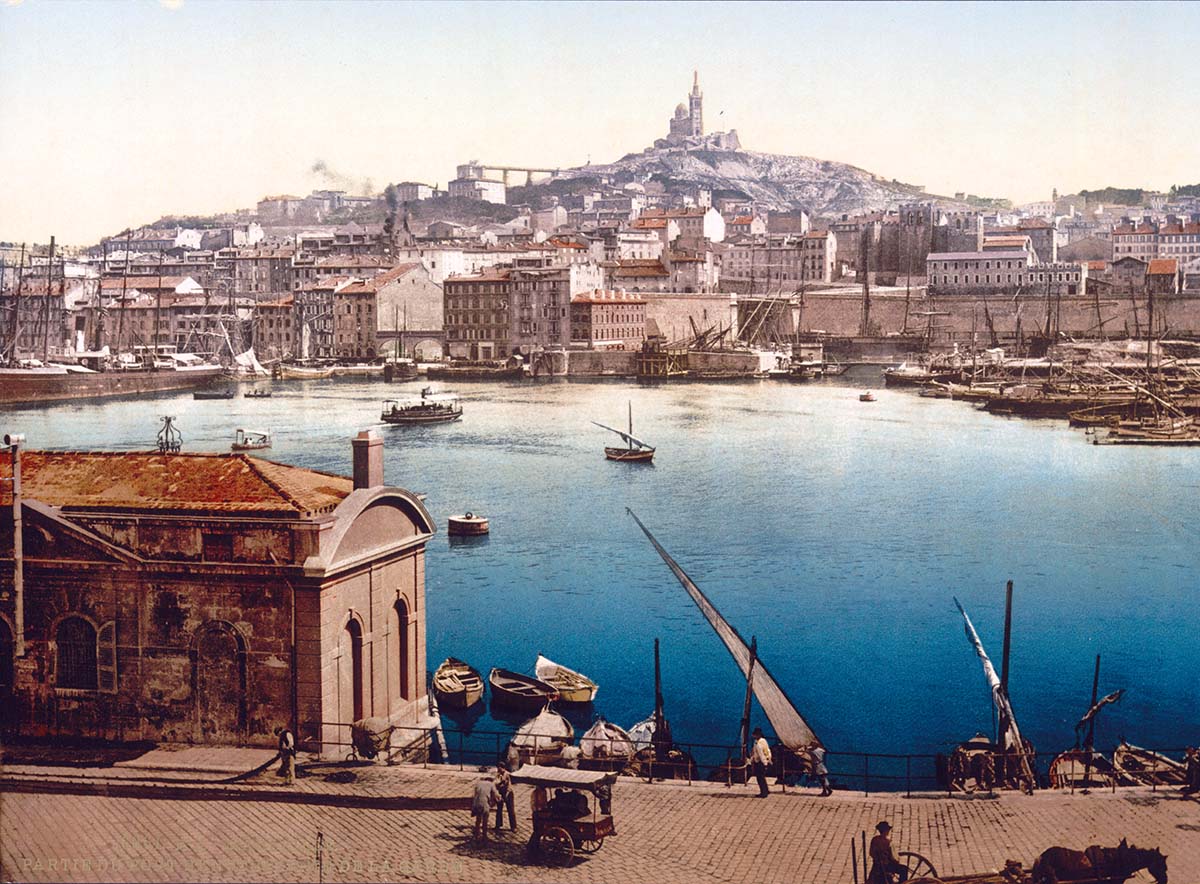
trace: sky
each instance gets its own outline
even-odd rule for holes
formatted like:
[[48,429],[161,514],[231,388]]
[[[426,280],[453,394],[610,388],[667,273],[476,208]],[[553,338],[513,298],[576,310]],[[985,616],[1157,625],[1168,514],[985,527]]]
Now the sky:
[[[355,190],[408,179],[444,186],[462,161],[559,167],[612,161],[666,134],[667,121],[699,70],[707,130],[737,128],[744,149],[838,160],[942,194],[961,191],[1025,202],[1107,185],[1161,189],[1200,181],[1200,64],[1200,3],[642,3],[198,2],[194,0],[63,2],[0,0],[0,240],[84,244],[167,214],[203,214],[251,207],[265,194],[306,194],[316,186]],[[341,178],[329,179],[311,172],[319,161]]]

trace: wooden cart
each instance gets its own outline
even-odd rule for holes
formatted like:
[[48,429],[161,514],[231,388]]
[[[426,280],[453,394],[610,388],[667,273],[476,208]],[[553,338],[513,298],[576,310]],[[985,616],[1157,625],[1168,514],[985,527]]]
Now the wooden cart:
[[538,853],[549,862],[565,866],[573,861],[576,852],[593,853],[601,847],[605,838],[617,834],[610,811],[611,789],[617,778],[616,772],[578,770],[525,764],[512,774],[512,782],[534,786],[532,821],[533,831],[530,841],[531,852]]

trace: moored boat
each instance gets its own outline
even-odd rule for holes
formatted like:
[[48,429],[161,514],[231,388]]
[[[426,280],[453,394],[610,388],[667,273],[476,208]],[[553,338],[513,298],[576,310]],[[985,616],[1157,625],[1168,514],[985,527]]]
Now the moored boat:
[[328,378],[333,376],[334,370],[332,366],[306,366],[281,363],[276,366],[275,371],[276,376],[283,379],[298,379],[307,380]]
[[459,709],[469,708],[481,699],[484,690],[483,679],[478,671],[463,661],[451,657],[446,659],[436,670],[432,679],[432,686],[439,702],[447,707]]
[[519,753],[522,764],[544,764],[551,765],[561,761],[564,748],[571,745],[574,738],[574,729],[566,718],[550,709],[547,703],[536,716],[525,723],[515,732],[512,743]]
[[1124,776],[1142,785],[1183,785],[1188,782],[1186,768],[1183,763],[1160,753],[1138,747],[1123,741],[1115,749],[1113,755],[1113,767]]
[[872,392],[868,390],[860,393],[858,398],[860,402],[875,402],[876,398]]
[[244,393],[244,398],[272,398],[272,391],[268,389],[253,389]]
[[538,679],[508,670],[493,667],[488,680],[492,690],[492,697],[497,704],[526,709],[540,709],[550,701],[558,699],[558,691],[552,686]]
[[426,371],[427,377],[432,380],[479,381],[504,381],[521,380],[527,377],[526,366],[522,363],[463,362],[449,365],[430,365]]
[[434,394],[431,387],[426,387],[421,390],[419,399],[405,401],[385,400],[382,407],[381,418],[384,422],[401,425],[410,425],[453,422],[462,418],[463,407],[455,396]]
[[587,703],[593,701],[598,689],[597,684],[589,678],[574,670],[556,663],[539,654],[535,664],[535,673],[538,679],[558,690],[560,702],[577,703]]
[[1080,748],[1074,748],[1058,754],[1051,762],[1049,768],[1050,787],[1062,789],[1107,788],[1127,782],[1114,767],[1111,761],[1098,752]]
[[617,725],[600,717],[580,738],[581,766],[593,769],[619,770],[632,762],[636,750],[629,734]]

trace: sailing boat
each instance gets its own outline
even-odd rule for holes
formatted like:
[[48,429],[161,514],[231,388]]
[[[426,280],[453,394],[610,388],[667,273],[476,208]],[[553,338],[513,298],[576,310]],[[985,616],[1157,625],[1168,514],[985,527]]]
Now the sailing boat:
[[635,751],[634,759],[640,771],[650,779],[674,778],[692,780],[697,765],[691,755],[674,745],[670,725],[664,714],[664,701],[662,690],[659,650],[659,641],[656,637],[654,645],[655,679],[655,708],[652,715],[630,727],[627,733]]
[[999,741],[993,744],[984,735],[979,734],[957,747],[950,760],[949,778],[952,786],[967,792],[967,779],[973,779],[975,788],[991,789],[993,784],[1006,788],[1022,788],[1031,792],[1037,785],[1030,761],[1033,756],[1032,746],[1021,737],[1008,693],[1008,672],[1012,585],[1010,580],[1007,589],[1004,652],[1002,662],[1003,676],[998,676],[967,613],[955,597],[955,603],[964,619],[964,630],[981,662],[998,718]]
[[651,462],[656,449],[632,435],[632,406],[629,402],[629,431],[625,432],[594,421],[592,423],[600,427],[615,433],[623,438],[627,442],[628,448],[614,447],[605,447],[605,454],[607,459],[616,461],[639,462]]
[[771,674],[757,653],[756,643],[752,649],[666,551],[633,512],[627,508],[629,514],[642,530],[721,639],[731,654],[760,704],[781,744],[791,752],[807,761],[809,749],[824,745]]
[[1117,773],[1113,765],[1105,757],[1094,750],[1095,725],[1097,714],[1106,706],[1119,701],[1124,693],[1122,688],[1098,700],[1100,656],[1097,654],[1090,707],[1075,726],[1076,739],[1074,747],[1058,755],[1050,762],[1049,773],[1051,786],[1055,788],[1067,788],[1110,787],[1118,781]]

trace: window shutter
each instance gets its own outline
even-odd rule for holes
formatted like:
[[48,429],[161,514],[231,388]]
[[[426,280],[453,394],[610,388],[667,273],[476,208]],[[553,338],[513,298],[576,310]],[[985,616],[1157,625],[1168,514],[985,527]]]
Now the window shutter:
[[117,687],[116,621],[109,621],[100,627],[97,639],[97,663],[98,689],[103,692],[116,693]]

